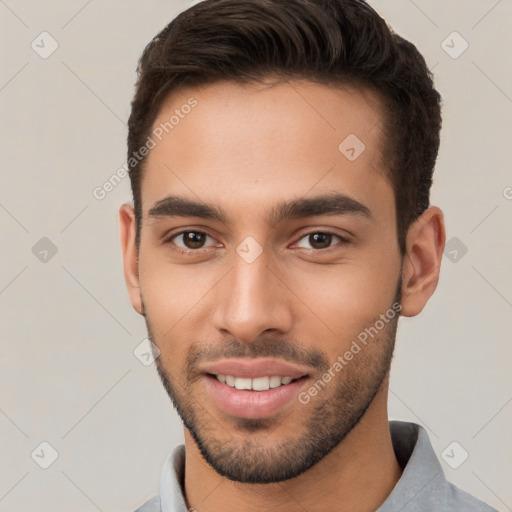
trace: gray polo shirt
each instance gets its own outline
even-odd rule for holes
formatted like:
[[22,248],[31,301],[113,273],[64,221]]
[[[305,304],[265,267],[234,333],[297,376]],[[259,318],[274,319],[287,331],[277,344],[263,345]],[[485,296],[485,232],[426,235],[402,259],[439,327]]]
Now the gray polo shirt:
[[[426,430],[418,424],[399,421],[390,421],[390,430],[395,454],[403,470],[402,476],[389,496],[376,512],[497,512],[497,510],[489,506],[447,481],[431,444]],[[179,445],[173,450],[164,463],[160,483],[160,494],[152,498],[134,512],[188,512],[183,493],[185,454],[185,445]]]

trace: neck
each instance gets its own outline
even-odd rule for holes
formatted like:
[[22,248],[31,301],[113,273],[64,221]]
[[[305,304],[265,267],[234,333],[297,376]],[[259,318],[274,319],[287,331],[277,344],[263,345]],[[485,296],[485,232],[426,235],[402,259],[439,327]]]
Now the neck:
[[247,512],[266,511],[295,512],[299,509],[315,512],[334,510],[342,512],[373,512],[384,502],[400,478],[402,471],[396,459],[392,444],[387,415],[387,381],[383,385],[363,417],[342,442],[317,464],[299,476],[282,482],[269,484],[244,484],[231,481],[219,475],[205,462],[189,432],[185,430],[186,461],[185,466],[185,492],[188,508],[203,512],[221,511],[232,512],[243,510]]

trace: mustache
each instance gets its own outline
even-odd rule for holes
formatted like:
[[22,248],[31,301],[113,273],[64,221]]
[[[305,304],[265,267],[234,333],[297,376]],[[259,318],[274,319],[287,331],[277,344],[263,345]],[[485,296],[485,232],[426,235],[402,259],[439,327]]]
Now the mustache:
[[330,368],[326,358],[319,350],[303,348],[298,344],[287,340],[265,337],[252,342],[244,343],[232,339],[216,343],[209,343],[199,342],[192,345],[187,356],[186,368],[188,376],[197,374],[197,368],[199,364],[226,358],[269,358],[282,359],[288,362],[310,367],[322,372],[326,371]]

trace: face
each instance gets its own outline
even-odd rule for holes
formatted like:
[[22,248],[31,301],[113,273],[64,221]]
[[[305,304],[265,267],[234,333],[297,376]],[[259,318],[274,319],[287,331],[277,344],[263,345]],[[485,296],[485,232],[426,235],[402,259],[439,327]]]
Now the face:
[[382,127],[378,100],[366,90],[340,89],[296,81],[267,87],[219,83],[200,89],[184,89],[167,98],[153,127],[157,128],[185,104],[195,104],[152,149],[145,164],[141,195],[143,208],[138,266],[139,293],[151,341],[158,347],[157,369],[168,394],[206,461],[220,474],[236,481],[259,483],[276,482],[299,475],[326,456],[351,431],[372,404],[389,371],[399,312],[401,259],[398,248],[393,188],[384,175],[381,161]]

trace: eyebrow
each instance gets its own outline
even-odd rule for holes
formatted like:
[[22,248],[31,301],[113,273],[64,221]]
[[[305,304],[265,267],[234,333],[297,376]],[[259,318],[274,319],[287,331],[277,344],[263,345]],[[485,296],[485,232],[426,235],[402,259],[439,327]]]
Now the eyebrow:
[[[276,225],[283,220],[328,215],[356,215],[370,220],[374,220],[371,210],[364,204],[344,194],[338,193],[333,193],[307,198],[301,198],[282,202],[268,211],[267,218],[270,225]],[[218,206],[173,195],[169,195],[155,203],[148,213],[148,217],[197,217],[209,220],[215,220],[228,224],[228,216],[224,210]]]

